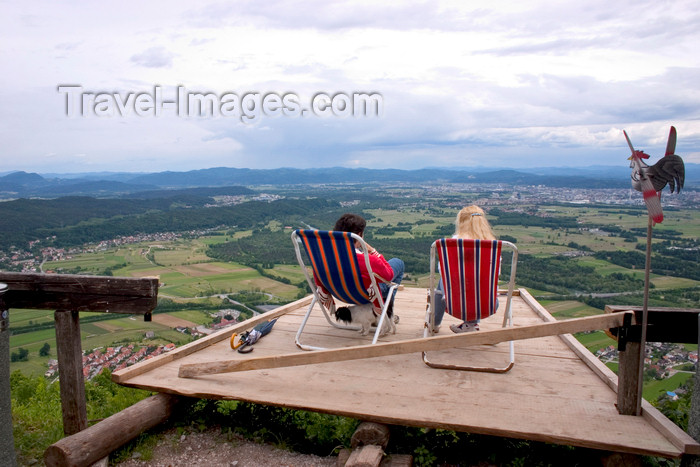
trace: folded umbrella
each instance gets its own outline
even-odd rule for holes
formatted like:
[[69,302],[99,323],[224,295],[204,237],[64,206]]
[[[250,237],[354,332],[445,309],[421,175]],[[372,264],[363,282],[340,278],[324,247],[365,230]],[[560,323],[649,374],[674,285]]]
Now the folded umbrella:
[[269,333],[272,329],[278,318],[274,319],[257,325],[251,330],[243,333],[239,335],[233,334],[230,341],[232,349],[238,349],[238,353],[250,353],[253,349],[252,345],[258,341],[261,338]]

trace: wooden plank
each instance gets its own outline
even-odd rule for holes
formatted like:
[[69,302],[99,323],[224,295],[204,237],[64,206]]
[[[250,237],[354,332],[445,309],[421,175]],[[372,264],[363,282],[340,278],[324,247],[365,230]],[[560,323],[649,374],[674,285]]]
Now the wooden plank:
[[656,429],[663,434],[683,453],[698,456],[700,456],[700,444],[693,438],[665,416],[660,411],[654,407],[647,401],[642,399],[642,417],[646,420]]
[[7,306],[11,308],[50,309],[68,309],[78,311],[89,311],[140,314],[150,313],[157,306],[158,278],[126,278],[64,274],[47,274],[0,272],[0,281],[8,284],[9,289],[5,296]]
[[256,325],[270,320],[283,315],[299,307],[303,307],[311,302],[311,297],[306,297],[299,300],[262,314],[238,324],[232,326],[181,347],[152,359],[146,360],[127,368],[112,373],[112,380],[117,383],[122,383],[130,378],[149,371],[159,366],[190,355],[222,340],[229,339],[235,333],[239,333],[251,329]]
[[63,419],[63,430],[66,435],[71,435],[87,428],[87,418],[80,332],[79,315],[77,311],[55,311],[55,321],[57,352],[60,371],[60,391]]
[[380,343],[369,346],[359,346],[305,353],[300,353],[222,362],[210,362],[193,365],[181,364],[179,375],[184,378],[208,374],[302,365],[359,359],[426,351],[443,350],[458,346],[465,346],[483,344],[492,344],[514,340],[535,338],[568,333],[617,327],[621,325],[624,313],[588,317],[542,324],[447,336],[440,336],[396,342]]

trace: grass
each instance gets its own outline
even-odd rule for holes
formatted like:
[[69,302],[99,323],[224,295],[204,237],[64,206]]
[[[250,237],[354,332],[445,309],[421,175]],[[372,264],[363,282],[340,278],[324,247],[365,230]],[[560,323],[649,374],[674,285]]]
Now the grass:
[[668,391],[674,391],[694,375],[691,373],[681,373],[679,372],[668,378],[661,380],[656,380],[649,382],[645,382],[643,393],[644,398],[649,401],[654,401],[658,399],[658,397]]
[[587,305],[581,302],[575,301],[560,301],[540,300],[539,302],[554,316],[558,319],[567,319],[576,318],[601,314],[601,310]]
[[611,345],[617,346],[617,341],[611,338],[603,331],[595,331],[587,333],[579,333],[575,334],[576,339],[584,345],[590,352],[594,353],[599,350],[607,347]]

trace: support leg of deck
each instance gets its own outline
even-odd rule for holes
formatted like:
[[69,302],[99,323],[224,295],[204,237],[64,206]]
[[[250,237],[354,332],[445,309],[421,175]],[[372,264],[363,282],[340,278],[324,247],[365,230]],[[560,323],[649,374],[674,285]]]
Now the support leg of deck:
[[623,415],[639,415],[638,410],[640,403],[638,391],[638,385],[641,345],[639,342],[633,342],[627,341],[625,350],[619,352],[618,386],[617,401],[617,408],[619,413]]
[[60,390],[62,409],[64,434],[71,435],[87,428],[87,417],[80,332],[79,315],[78,311],[66,311],[60,310],[55,312],[55,323],[57,350],[59,366]]
[[362,422],[357,428],[351,438],[351,446],[353,449],[359,447],[367,445],[377,445],[386,450],[390,436],[389,426],[373,422]]

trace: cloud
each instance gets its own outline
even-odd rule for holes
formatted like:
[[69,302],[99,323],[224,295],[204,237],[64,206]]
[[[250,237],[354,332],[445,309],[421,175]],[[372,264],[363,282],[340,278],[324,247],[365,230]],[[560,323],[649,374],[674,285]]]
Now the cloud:
[[174,55],[163,47],[160,46],[156,47],[152,47],[138,54],[132,55],[130,61],[144,67],[153,68],[167,68],[172,66],[172,60]]
[[[92,167],[141,170],[176,170],[225,165],[252,167],[341,165],[415,168],[430,165],[483,165],[489,162],[507,167],[611,162],[628,151],[620,130],[627,129],[642,148],[661,148],[671,123],[679,128],[678,152],[697,158],[700,133],[700,58],[695,52],[700,41],[700,14],[692,1],[674,0],[669,2],[592,0],[581,4],[507,1],[480,3],[447,0],[410,3],[300,1],[252,1],[193,3],[188,1],[106,4],[100,9],[86,9],[74,4],[59,5],[43,0],[29,4],[10,0],[0,20],[1,39],[14,46],[0,48],[0,60],[14,65],[3,74],[0,138],[0,171],[31,167],[58,172]],[[384,114],[378,118],[265,117],[246,124],[236,118],[134,117],[67,118],[62,110],[65,96],[55,92],[59,84],[78,84],[87,92],[151,93],[156,84],[171,92],[180,84],[190,90],[218,94],[255,92],[296,93],[305,100],[319,92],[380,92],[384,97]],[[80,163],[71,154],[85,154]]]

